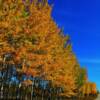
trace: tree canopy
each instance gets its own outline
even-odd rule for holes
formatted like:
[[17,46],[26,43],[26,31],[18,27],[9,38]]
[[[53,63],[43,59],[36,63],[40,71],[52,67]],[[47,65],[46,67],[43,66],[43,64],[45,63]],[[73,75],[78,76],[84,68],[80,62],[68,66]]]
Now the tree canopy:
[[52,86],[55,87],[60,87],[64,90],[59,95],[69,96],[68,97],[77,95],[78,92],[76,92],[80,86],[81,87],[86,81],[88,79],[84,77],[86,77],[86,70],[82,69],[79,64],[75,55],[72,49],[72,45],[70,41],[70,38],[67,34],[66,37],[60,28],[58,28],[58,27],[54,21],[51,16],[52,11],[52,7],[48,4],[47,0],[0,0],[0,61],[4,63],[14,64],[16,69],[22,73],[26,74],[26,75],[34,77],[38,77],[44,80],[49,80],[52,82]]

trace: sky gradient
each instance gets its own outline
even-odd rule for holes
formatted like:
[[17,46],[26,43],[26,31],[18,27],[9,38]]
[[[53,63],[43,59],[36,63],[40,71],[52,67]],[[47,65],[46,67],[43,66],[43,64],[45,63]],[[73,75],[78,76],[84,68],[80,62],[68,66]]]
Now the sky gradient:
[[73,50],[76,55],[79,62],[81,66],[85,66],[87,68],[88,72],[88,77],[90,81],[95,82],[96,82],[98,88],[100,91],[100,77],[99,79],[100,73],[100,0],[55,0],[53,1],[54,7],[53,5],[53,10],[52,14],[53,18],[59,27],[60,27],[64,28],[64,32],[65,34],[69,34],[72,42],[73,48]]

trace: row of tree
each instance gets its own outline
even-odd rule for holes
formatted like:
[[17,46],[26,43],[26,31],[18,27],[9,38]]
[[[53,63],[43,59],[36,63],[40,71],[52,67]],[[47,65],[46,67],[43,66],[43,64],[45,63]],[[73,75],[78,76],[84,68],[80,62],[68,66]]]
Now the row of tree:
[[[65,96],[69,97],[73,96],[77,96],[79,92],[79,89],[88,81],[87,77],[87,73],[85,68],[81,68],[72,50],[72,47],[69,36],[65,36],[63,32],[56,24],[53,20],[51,16],[52,11],[52,7],[48,4],[47,0],[0,0],[0,70],[1,84],[5,84],[3,83],[3,79],[6,85],[8,81],[8,84],[12,83],[14,79],[18,82],[15,84],[22,84],[24,80],[20,80],[24,74],[26,78],[32,76],[32,78],[38,78],[49,82],[52,83],[52,87],[60,88],[58,95],[61,96]],[[33,84],[33,82],[34,81],[29,78],[32,82]],[[10,81],[7,80],[10,79]],[[44,81],[43,84],[45,83]]]

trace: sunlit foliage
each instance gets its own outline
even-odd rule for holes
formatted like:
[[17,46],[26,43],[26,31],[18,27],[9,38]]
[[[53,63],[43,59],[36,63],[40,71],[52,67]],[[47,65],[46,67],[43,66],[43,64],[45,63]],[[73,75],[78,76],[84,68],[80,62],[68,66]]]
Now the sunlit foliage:
[[[51,16],[52,11],[52,7],[48,4],[47,0],[40,0],[42,1],[34,0],[0,0],[0,53],[1,59],[0,57],[1,62],[8,63],[16,65],[16,69],[21,73],[23,73],[29,76],[38,77],[44,80],[49,80],[52,82],[52,86],[53,88],[57,87],[61,87],[63,92],[59,92],[58,96],[59,95],[68,96],[68,97],[72,96],[76,96],[78,92],[78,90],[85,82],[86,74],[84,70],[85,69],[80,68],[80,67],[76,58],[72,50],[72,44],[71,44],[69,36],[64,36],[64,34],[62,30],[58,28],[56,24],[53,20]],[[27,81],[25,81],[25,84],[27,84]],[[93,89],[93,93],[95,92]]]

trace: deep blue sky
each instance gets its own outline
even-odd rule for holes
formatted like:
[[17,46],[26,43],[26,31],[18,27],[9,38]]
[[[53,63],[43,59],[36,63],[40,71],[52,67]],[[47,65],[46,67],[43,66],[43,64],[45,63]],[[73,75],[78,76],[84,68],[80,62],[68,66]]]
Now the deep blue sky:
[[81,66],[86,66],[88,71],[88,77],[90,81],[95,82],[97,83],[97,87],[100,89],[100,54],[100,44],[99,46],[100,40],[100,0],[54,0],[54,1],[52,0],[54,4],[53,10],[52,14],[53,18],[60,27],[64,28],[64,31],[65,33],[70,35],[73,46],[73,50],[76,55]]

